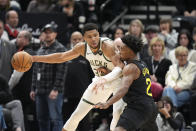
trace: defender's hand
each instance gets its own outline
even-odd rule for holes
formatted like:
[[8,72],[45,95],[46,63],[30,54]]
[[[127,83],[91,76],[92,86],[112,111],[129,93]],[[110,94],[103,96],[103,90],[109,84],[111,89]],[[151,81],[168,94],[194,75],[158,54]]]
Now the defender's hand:
[[104,84],[108,81],[104,78],[99,78],[94,84],[94,86],[92,92],[96,92],[94,93],[97,94],[99,88],[102,88],[103,91],[104,87]]
[[95,105],[94,108],[105,109],[106,109],[110,106],[106,103],[99,103]]

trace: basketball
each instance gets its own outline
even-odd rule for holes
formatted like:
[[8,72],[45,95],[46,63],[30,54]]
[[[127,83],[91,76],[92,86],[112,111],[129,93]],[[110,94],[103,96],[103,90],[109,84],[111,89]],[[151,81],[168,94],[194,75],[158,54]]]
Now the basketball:
[[27,52],[21,51],[16,53],[15,53],[12,58],[11,63],[13,68],[17,71],[21,72],[25,72],[29,70],[31,68],[32,64],[32,58]]

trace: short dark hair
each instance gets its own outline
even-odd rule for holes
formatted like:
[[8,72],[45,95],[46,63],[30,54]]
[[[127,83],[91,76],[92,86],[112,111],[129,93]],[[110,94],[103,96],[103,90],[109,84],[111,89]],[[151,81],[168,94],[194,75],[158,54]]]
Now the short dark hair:
[[160,20],[160,24],[164,24],[168,23],[169,24],[170,32],[171,32],[173,27],[172,24],[172,19],[170,18],[163,18]]
[[143,45],[143,43],[141,39],[135,36],[128,34],[129,35],[125,35],[125,36],[121,38],[122,42],[128,46],[132,51],[133,49],[133,51],[136,55],[137,53],[138,52],[142,49]]
[[98,31],[98,26],[96,24],[92,23],[89,23],[85,24],[83,30],[82,28],[82,32],[83,36],[86,31],[94,30],[94,29]]

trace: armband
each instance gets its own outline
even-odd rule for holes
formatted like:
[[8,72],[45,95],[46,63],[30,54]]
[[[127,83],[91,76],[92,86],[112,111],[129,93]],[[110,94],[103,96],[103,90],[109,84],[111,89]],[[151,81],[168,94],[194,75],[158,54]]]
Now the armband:
[[113,71],[108,74],[102,77],[103,78],[108,82],[112,81],[116,79],[122,75],[122,69],[119,67],[114,67],[114,69],[112,70]]

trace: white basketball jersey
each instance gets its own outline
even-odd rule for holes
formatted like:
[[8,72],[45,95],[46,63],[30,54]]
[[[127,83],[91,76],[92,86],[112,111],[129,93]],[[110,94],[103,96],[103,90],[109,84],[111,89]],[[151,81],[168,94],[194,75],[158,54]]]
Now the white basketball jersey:
[[113,63],[105,56],[101,48],[102,46],[102,42],[107,41],[105,40],[109,40],[109,38],[100,38],[100,43],[99,50],[95,53],[92,52],[88,44],[86,42],[86,51],[85,55],[86,59],[90,62],[91,67],[96,77],[97,76],[101,76],[100,72],[99,72],[96,70],[100,67],[105,67],[110,70],[112,70],[114,67]]

